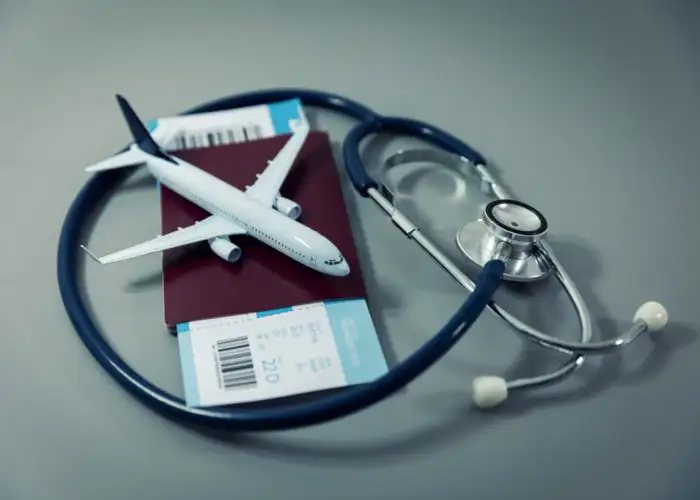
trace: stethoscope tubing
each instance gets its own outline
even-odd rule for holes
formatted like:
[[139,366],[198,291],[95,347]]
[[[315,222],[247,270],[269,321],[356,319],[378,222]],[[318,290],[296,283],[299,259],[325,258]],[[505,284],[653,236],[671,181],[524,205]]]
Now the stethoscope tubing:
[[[475,283],[450,261],[404,216],[400,213],[382,193],[383,186],[368,174],[361,159],[361,142],[374,133],[390,132],[417,137],[472,163],[487,182],[494,181],[488,172],[485,158],[474,149],[450,134],[434,126],[416,120],[398,117],[383,117],[360,103],[338,95],[309,89],[282,88],[250,92],[218,99],[190,109],[184,115],[266,104],[298,97],[304,105],[317,107],[355,119],[360,122],[350,130],[343,144],[343,159],[349,178],[359,195],[373,199],[408,236],[419,244],[470,293],[465,303],[436,335],[410,357],[379,379],[369,384],[346,389],[342,394],[325,398],[317,402],[277,409],[243,411],[223,408],[190,408],[180,399],[163,391],[146,380],[128,366],[106,342],[90,317],[79,287],[78,248],[87,220],[124,174],[118,170],[98,174],[87,183],[74,201],[66,217],[59,242],[58,263],[59,288],[68,314],[83,342],[98,362],[123,386],[141,400],[163,414],[191,422],[245,431],[286,429],[315,424],[348,415],[377,402],[410,382],[449,350],[474,322],[484,308],[488,308],[526,338],[550,349],[569,354],[570,358],[559,368],[547,374],[507,382],[507,390],[513,390],[549,384],[573,373],[584,361],[583,354],[601,354],[627,344],[647,329],[644,322],[637,322],[628,333],[616,339],[592,343],[592,328],[589,313],[573,282],[549,250],[548,255],[558,278],[574,305],[581,323],[581,342],[564,341],[538,331],[509,314],[491,299],[500,283],[504,267],[501,261],[490,261],[483,269]],[[493,182],[494,194],[504,197],[505,189]]]

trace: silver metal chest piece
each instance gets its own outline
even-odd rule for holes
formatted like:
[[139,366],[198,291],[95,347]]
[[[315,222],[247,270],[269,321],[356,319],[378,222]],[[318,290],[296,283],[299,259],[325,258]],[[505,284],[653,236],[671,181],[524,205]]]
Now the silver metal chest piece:
[[542,255],[537,243],[548,231],[548,223],[542,214],[531,206],[516,200],[501,199],[490,202],[484,208],[481,218],[464,226],[457,232],[456,241],[461,252],[473,263],[481,267],[490,260],[499,259],[505,263],[504,279],[512,281],[527,282],[545,278],[551,271],[546,259]]

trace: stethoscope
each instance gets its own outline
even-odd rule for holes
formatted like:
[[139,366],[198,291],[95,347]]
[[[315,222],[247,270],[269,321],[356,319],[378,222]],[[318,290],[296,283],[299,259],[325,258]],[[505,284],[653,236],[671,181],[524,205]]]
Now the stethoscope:
[[[80,338],[94,357],[115,380],[146,404],[165,416],[194,424],[246,431],[291,429],[326,422],[354,413],[388,397],[423,373],[454,346],[487,307],[519,333],[543,346],[570,355],[559,369],[539,376],[508,381],[498,376],[477,377],[472,383],[472,398],[479,408],[498,406],[514,391],[549,384],[567,377],[583,364],[585,355],[603,354],[628,344],[645,332],[661,330],[669,320],[666,309],[658,302],[647,302],[638,309],[628,331],[615,339],[593,342],[591,319],[582,297],[545,240],[548,227],[545,217],[533,207],[511,198],[490,172],[485,158],[463,142],[434,126],[410,119],[381,116],[363,105],[337,95],[305,89],[277,89],[246,93],[206,103],[183,113],[192,114],[250,106],[297,98],[306,106],[320,107],[360,121],[348,134],[343,145],[343,162],[353,186],[360,195],[372,199],[406,236],[417,243],[443,268],[469,292],[468,298],[443,327],[419,349],[383,376],[368,384],[346,388],[341,393],[310,402],[263,409],[247,410],[225,407],[189,408],[183,400],[164,391],[140,376],[113,350],[94,324],[84,301],[79,280],[82,254],[79,250],[90,217],[125,174],[121,169],[99,173],[86,184],[71,205],[63,225],[58,248],[58,282],[65,308]],[[483,188],[496,198],[484,207],[480,218],[467,224],[456,233],[455,241],[462,254],[481,269],[477,279],[473,282],[395,206],[391,187],[384,174],[398,165],[426,161],[441,164],[461,174],[477,173]],[[529,282],[555,275],[576,307],[581,327],[580,342],[568,342],[543,333],[517,319],[493,301],[494,294],[503,281]],[[378,132],[390,132],[417,137],[441,149],[417,149],[397,152],[384,162],[379,181],[369,175],[360,157],[360,145],[367,137]]]

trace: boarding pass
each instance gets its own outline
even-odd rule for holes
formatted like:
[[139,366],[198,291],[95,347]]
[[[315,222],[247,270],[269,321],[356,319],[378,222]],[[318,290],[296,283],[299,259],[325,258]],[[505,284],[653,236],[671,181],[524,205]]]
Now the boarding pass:
[[277,310],[183,323],[177,326],[178,340],[187,406],[204,407],[258,401],[370,382],[387,373],[387,365],[365,299],[356,299],[314,303]]
[[246,142],[280,135],[291,134],[296,122],[307,119],[303,113],[302,104],[299,99],[291,99],[273,103],[234,109],[178,116],[166,117],[150,120],[147,124],[147,128],[158,145],[168,152]]

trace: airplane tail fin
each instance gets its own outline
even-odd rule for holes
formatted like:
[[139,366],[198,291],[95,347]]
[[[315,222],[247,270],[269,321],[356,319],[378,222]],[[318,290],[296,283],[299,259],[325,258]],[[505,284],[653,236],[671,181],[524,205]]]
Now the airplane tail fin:
[[155,141],[126,99],[122,95],[117,95],[116,98],[126,121],[134,141],[134,144],[127,149],[119,153],[86,168],[86,172],[97,172],[128,167],[134,167],[142,165],[148,161],[148,156],[154,156],[172,163],[177,163],[174,159],[167,154]]
[[117,93],[116,98],[120,107],[125,120],[129,128],[135,144],[144,152],[150,155],[175,163],[175,161],[158,145],[150,134],[145,126],[126,99]]
[[134,142],[145,152],[152,155],[157,155],[160,151],[160,147],[155,142],[142,122],[126,99],[117,93],[116,98],[122,113],[132,135]]

